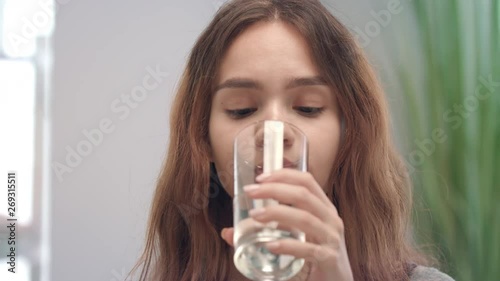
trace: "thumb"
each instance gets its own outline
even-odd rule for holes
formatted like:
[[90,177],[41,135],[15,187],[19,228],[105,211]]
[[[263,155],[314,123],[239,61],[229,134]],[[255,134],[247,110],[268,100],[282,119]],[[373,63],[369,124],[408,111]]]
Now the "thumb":
[[234,228],[230,227],[232,228],[226,228],[222,229],[221,233],[221,237],[231,246],[234,247],[233,241],[234,229]]

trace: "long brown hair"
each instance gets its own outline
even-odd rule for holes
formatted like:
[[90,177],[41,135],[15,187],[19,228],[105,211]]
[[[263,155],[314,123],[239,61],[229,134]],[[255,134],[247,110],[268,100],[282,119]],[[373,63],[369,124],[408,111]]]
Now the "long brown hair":
[[355,280],[408,280],[407,265],[412,262],[421,263],[426,261],[415,249],[411,242],[409,227],[412,200],[408,175],[403,162],[395,152],[390,137],[387,110],[382,90],[373,71],[363,53],[348,30],[317,0],[236,0],[225,4],[198,39],[190,54],[172,109],[170,124],[170,140],[168,154],[158,182],[151,209],[145,250],[135,269],[141,266],[140,280],[228,280],[230,266],[229,247],[220,237],[221,229],[232,225],[232,201],[223,188],[214,167],[210,162],[208,128],[214,84],[222,57],[234,39],[252,24],[262,21],[281,21],[295,26],[308,41],[316,64],[336,93],[344,124],[343,139],[331,175],[332,186],[327,192],[344,222],[347,248]]

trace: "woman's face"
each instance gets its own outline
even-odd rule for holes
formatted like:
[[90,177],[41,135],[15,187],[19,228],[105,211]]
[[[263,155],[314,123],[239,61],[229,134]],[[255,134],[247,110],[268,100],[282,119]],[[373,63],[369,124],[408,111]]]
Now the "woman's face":
[[326,84],[313,60],[307,43],[300,33],[291,26],[281,22],[259,22],[246,29],[232,44],[223,58],[216,83],[216,90],[212,102],[209,126],[209,136],[211,147],[211,159],[215,164],[219,177],[227,192],[233,197],[233,140],[238,132],[251,123],[262,120],[282,120],[293,124],[303,131],[308,138],[309,146],[308,170],[324,190],[328,184],[329,174],[335,159],[340,139],[340,115],[336,99],[331,87]]

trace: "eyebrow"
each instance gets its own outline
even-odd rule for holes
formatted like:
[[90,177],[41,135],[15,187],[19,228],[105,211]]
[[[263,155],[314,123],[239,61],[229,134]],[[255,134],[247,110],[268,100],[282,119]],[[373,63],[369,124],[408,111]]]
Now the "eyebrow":
[[[241,88],[248,89],[263,90],[263,85],[257,81],[251,79],[245,78],[235,77],[237,78],[231,78],[225,81],[221,84],[216,87],[214,91],[215,92],[225,88]],[[310,77],[294,77],[290,79],[285,89],[287,90],[299,87],[306,86],[329,85],[324,78],[320,76],[312,76]]]

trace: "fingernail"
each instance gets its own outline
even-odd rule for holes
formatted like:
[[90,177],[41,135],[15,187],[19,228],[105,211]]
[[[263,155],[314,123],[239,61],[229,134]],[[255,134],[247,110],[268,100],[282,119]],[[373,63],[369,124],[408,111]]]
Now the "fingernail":
[[280,246],[280,242],[276,241],[272,241],[274,242],[269,242],[264,246],[267,248],[271,250],[277,249]]
[[249,215],[252,217],[257,217],[265,213],[265,208],[255,208],[257,209],[252,209],[249,211]]
[[247,185],[243,187],[244,191],[247,192],[256,190],[261,186],[257,184],[250,184],[252,185]]
[[266,179],[270,176],[270,173],[265,173],[261,174],[256,177],[256,181],[262,181]]

